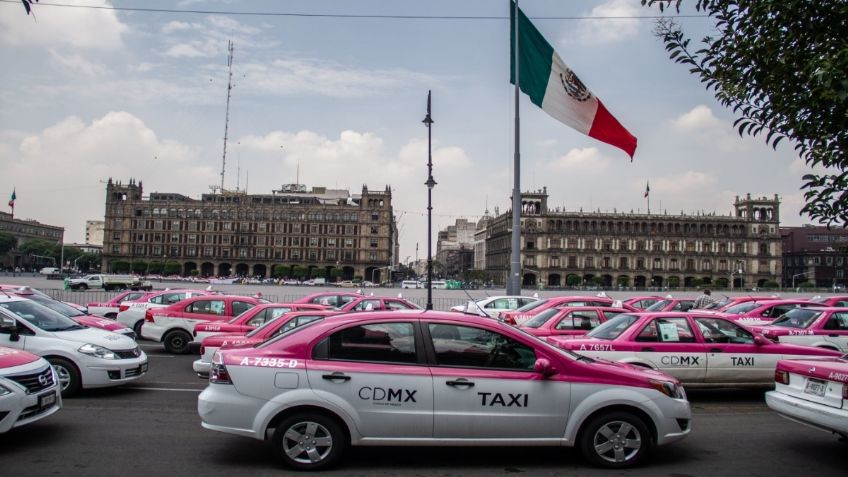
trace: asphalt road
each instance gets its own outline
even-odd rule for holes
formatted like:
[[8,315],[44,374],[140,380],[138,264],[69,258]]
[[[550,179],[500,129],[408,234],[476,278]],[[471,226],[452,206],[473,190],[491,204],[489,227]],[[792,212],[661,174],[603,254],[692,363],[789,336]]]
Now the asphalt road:
[[[46,419],[0,436],[0,475],[25,477],[54,475],[111,476],[256,476],[293,474],[278,463],[268,446],[261,442],[202,429],[196,410],[196,396],[207,384],[191,372],[192,356],[174,356],[165,353],[157,343],[141,342],[150,359],[150,372],[136,383],[120,388],[84,391],[79,397],[65,400],[64,410]],[[368,476],[400,475],[413,476],[567,475],[572,476],[616,475],[684,477],[689,476],[845,476],[846,468],[845,454],[848,445],[827,434],[782,419],[765,406],[762,391],[693,391],[689,392],[694,412],[693,431],[686,440],[656,449],[651,458],[640,467],[626,471],[609,471],[590,467],[574,449],[546,448],[352,448],[339,467],[325,474]]]

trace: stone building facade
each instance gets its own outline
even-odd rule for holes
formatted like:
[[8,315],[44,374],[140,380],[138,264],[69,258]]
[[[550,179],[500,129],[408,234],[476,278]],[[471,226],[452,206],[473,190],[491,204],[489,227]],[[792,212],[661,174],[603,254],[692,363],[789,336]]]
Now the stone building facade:
[[829,229],[824,226],[804,226],[802,227],[785,227],[780,229],[783,242],[783,258],[784,262],[783,279],[783,285],[787,287],[793,287],[805,282],[816,287],[823,287],[844,290],[848,282],[848,229],[836,226]]
[[113,270],[115,262],[177,263],[181,275],[270,277],[275,275],[275,266],[288,270],[293,266],[308,267],[310,276],[337,279],[385,280],[396,260],[397,227],[393,213],[391,188],[374,192],[363,185],[361,194],[353,195],[346,190],[315,187],[308,191],[304,185],[289,184],[270,194],[249,195],[242,192],[203,194],[199,200],[176,193],[152,193],[144,198],[142,183],[131,180],[126,185],[111,180],[107,182],[103,254],[103,270]]
[[[578,285],[641,287],[679,287],[705,286],[742,288],[761,287],[768,282],[779,282],[782,271],[782,247],[779,229],[779,200],[776,195],[772,198],[737,197],[734,205],[735,215],[725,216],[711,214],[685,215],[613,213],[549,210],[547,204],[548,195],[546,188],[522,194],[521,243],[522,285],[560,287]],[[504,284],[510,268],[511,210],[490,221],[486,236],[486,268],[497,283]]]
[[[11,214],[0,212],[0,232],[12,235],[16,240],[16,247],[21,245],[27,241],[36,239],[58,244],[63,244],[64,228],[40,223],[31,219],[17,219]],[[59,266],[45,257],[28,256],[14,249],[0,257],[0,268],[14,268],[18,267],[26,269],[47,266]]]

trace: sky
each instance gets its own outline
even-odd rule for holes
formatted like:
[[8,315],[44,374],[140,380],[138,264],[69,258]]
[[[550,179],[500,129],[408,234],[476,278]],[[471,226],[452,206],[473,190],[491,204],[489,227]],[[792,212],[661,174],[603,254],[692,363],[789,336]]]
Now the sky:
[[[16,191],[15,217],[65,227],[65,242],[84,242],[85,220],[103,220],[106,180],[142,180],[145,192],[178,192],[198,199],[221,181],[228,73],[227,44],[234,42],[233,85],[229,116],[225,188],[261,195],[291,183],[351,190],[391,188],[400,235],[400,261],[427,258],[427,128],[423,125],[428,90],[433,92],[433,235],[462,217],[475,221],[485,212],[508,211],[513,184],[514,88],[509,82],[509,2],[505,0],[241,0],[56,0],[34,4],[34,17],[26,15],[20,1],[0,0],[0,196]],[[521,190],[548,189],[550,207],[574,211],[645,212],[648,205],[643,196],[649,181],[652,213],[730,215],[735,196],[780,196],[782,225],[804,225],[801,176],[810,171],[785,140],[775,151],[760,138],[740,138],[732,126],[734,116],[686,68],[669,60],[662,43],[653,34],[654,20],[636,17],[660,14],[636,0],[523,0],[518,3],[569,66],[640,143],[632,163],[623,151],[568,129],[521,96]],[[710,33],[712,24],[707,17],[677,19],[695,40]],[[119,8],[174,9],[182,12],[131,11]]]

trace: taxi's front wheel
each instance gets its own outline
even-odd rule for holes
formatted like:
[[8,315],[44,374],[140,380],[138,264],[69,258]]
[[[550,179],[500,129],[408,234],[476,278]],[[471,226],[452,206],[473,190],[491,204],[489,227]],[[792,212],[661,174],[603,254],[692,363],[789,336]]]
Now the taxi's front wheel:
[[609,412],[597,416],[587,422],[582,431],[579,443],[581,452],[589,461],[598,466],[610,468],[624,468],[635,464],[643,458],[650,450],[653,445],[653,438],[643,420],[635,415],[625,412]]
[[344,432],[336,421],[323,415],[315,413],[302,413],[290,416],[281,421],[274,433],[273,438],[275,450],[286,464],[293,468],[301,470],[316,470],[328,468],[337,462],[342,455],[347,444]]

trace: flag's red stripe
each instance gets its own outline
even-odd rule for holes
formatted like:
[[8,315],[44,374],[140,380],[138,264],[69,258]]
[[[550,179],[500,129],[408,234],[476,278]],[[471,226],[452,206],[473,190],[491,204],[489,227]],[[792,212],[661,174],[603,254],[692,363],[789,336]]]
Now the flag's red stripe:
[[620,124],[618,120],[611,115],[600,100],[598,100],[598,108],[588,136],[617,147],[625,151],[632,159],[637,146],[637,138],[631,134]]

